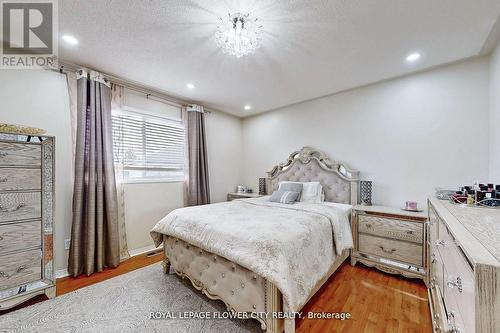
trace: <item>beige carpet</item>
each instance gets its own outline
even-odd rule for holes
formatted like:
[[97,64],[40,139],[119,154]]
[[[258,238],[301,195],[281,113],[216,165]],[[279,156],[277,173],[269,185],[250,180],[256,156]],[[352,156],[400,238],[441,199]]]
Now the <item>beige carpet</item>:
[[193,288],[187,280],[182,280],[175,275],[164,275],[160,264],[155,264],[111,279],[8,314],[0,316],[0,332],[155,332],[195,333],[200,332],[214,333],[219,332],[262,332],[256,320],[213,319],[209,320],[195,319],[150,319],[150,312],[182,312],[186,311],[221,312],[227,310],[222,302],[210,300]]

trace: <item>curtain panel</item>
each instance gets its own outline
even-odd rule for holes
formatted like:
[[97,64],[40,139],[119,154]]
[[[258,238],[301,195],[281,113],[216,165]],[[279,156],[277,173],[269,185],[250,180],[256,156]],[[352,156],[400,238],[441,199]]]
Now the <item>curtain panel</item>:
[[187,135],[188,157],[188,169],[187,192],[187,206],[201,205],[210,203],[209,173],[208,172],[208,159],[206,137],[205,114],[202,106],[192,105],[185,108],[187,119]]
[[73,277],[84,273],[88,275],[101,271],[106,267],[117,267],[120,261],[120,251],[118,223],[118,209],[113,157],[111,114],[111,91],[109,86],[99,74],[93,71],[89,76],[85,71],[81,71],[77,81],[77,115],[75,161],[75,173],[73,199],[73,214],[71,236],[71,243],[68,264],[68,271]]

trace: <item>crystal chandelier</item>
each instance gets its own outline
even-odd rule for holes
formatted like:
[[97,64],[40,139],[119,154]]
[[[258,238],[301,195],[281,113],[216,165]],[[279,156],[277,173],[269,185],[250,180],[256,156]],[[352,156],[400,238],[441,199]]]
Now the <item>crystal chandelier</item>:
[[257,22],[257,18],[253,19],[247,14],[236,13],[232,15],[228,14],[227,18],[220,18],[220,23],[217,27],[216,35],[215,35],[217,44],[224,52],[235,56],[238,58],[254,52],[260,45],[261,40],[260,36],[262,27]]

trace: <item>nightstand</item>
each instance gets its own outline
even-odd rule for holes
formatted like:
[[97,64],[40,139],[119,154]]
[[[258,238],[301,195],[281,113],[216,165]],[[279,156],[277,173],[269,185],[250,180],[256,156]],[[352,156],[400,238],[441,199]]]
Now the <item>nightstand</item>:
[[373,267],[390,274],[400,274],[406,277],[426,280],[426,249],[425,244],[426,240],[425,227],[427,216],[425,212],[409,212],[401,209],[382,206],[364,206],[358,205],[353,208],[352,227],[354,247],[351,253],[351,263],[353,267],[358,261],[368,266]]
[[234,192],[232,193],[228,193],[227,196],[227,201],[231,201],[235,199],[256,198],[264,196],[257,193],[252,193],[238,192]]

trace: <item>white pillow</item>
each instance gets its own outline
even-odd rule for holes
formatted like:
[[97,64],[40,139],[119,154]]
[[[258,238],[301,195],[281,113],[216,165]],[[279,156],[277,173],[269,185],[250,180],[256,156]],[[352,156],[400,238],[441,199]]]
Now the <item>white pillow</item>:
[[322,185],[318,182],[298,182],[288,181],[279,182],[278,191],[280,188],[282,183],[299,183],[303,185],[303,186],[299,202],[315,203],[319,203],[323,202],[323,192]]

